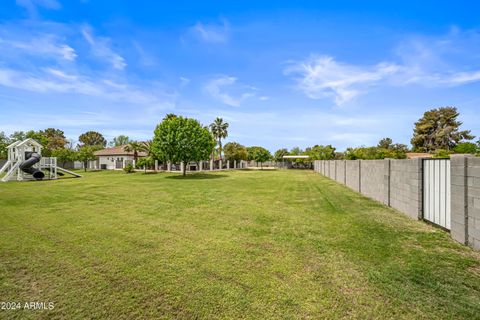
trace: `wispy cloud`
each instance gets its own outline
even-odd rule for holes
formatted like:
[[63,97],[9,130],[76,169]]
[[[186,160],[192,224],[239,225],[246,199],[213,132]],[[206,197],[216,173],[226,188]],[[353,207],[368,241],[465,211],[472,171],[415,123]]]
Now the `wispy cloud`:
[[31,17],[35,17],[39,14],[38,13],[37,7],[42,7],[48,9],[60,9],[61,5],[60,4],[57,0],[16,0],[16,4],[26,9],[30,16]]
[[77,57],[77,55],[74,49],[68,45],[64,43],[57,36],[50,34],[38,34],[36,35],[32,35],[29,39],[25,39],[24,41],[0,38],[0,47],[4,53],[10,51],[14,52],[18,56],[19,50],[23,55],[36,56],[43,56],[72,61]]
[[86,41],[90,44],[93,54],[98,57],[104,59],[108,62],[112,64],[113,68],[120,70],[123,70],[127,65],[125,59],[111,48],[111,39],[104,37],[98,37],[94,36],[93,31],[91,27],[86,25],[81,28],[81,32]]
[[190,33],[199,39],[205,42],[210,43],[223,43],[227,42],[229,37],[230,31],[229,23],[225,19],[221,19],[221,23],[213,24],[214,23],[209,24],[198,22],[193,26],[189,30],[189,34]]
[[188,85],[189,84],[191,80],[188,78],[180,76],[179,78],[180,82],[180,87],[183,87]]
[[304,61],[296,62],[286,68],[285,73],[296,75],[297,84],[299,89],[303,91],[307,96],[313,99],[318,99],[326,97],[332,97],[338,106],[351,100],[361,93],[367,86],[373,85],[390,75],[398,71],[399,66],[387,63],[381,63],[371,67],[358,66],[344,63],[337,62],[333,57],[327,56],[314,56]]
[[173,100],[172,96],[162,92],[159,88],[151,87],[147,88],[143,87],[139,87],[123,82],[117,82],[108,78],[94,77],[72,73],[67,73],[61,70],[53,68],[43,68],[35,72],[26,72],[4,68],[0,68],[0,85],[11,88],[40,93],[65,93],[78,94],[95,97],[108,100],[146,106],[150,108],[164,107],[166,102]]
[[[241,105],[242,101],[255,95],[250,89],[248,89],[250,91],[238,93],[235,97],[232,93],[226,91],[226,88],[231,87],[236,84],[237,78],[229,76],[222,76],[209,81],[206,85],[204,89],[210,95],[215,99],[227,105],[233,106],[237,107]],[[246,86],[241,86],[240,84],[240,88],[246,89],[252,87]]]
[[394,51],[396,55],[400,60],[402,67],[401,71],[392,79],[394,84],[408,85],[409,84],[418,84],[429,87],[457,86],[480,80],[480,66],[478,53],[480,50],[480,35],[479,30],[462,30],[456,27],[451,27],[449,32],[440,36],[430,36],[430,37],[418,35],[410,36],[399,44]]
[[[326,55],[312,56],[302,61],[292,61],[284,71],[285,75],[292,75],[297,83],[297,88],[313,99],[332,98],[337,105],[341,105],[352,100],[361,94],[367,93],[372,86],[397,86],[418,85],[426,87],[439,87],[458,86],[473,82],[480,81],[480,64],[478,60],[479,56],[471,53],[480,51],[480,33],[476,30],[463,31],[454,27],[450,32],[440,37],[427,37],[413,36],[405,40],[394,49],[395,58],[390,61],[382,61],[372,66],[367,66],[336,61],[334,57]],[[467,70],[465,66],[469,66]]]

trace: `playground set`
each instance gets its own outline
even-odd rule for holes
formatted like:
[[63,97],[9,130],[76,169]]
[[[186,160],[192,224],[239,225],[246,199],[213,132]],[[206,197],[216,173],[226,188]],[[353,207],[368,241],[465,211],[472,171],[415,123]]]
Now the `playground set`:
[[25,140],[12,143],[7,147],[8,151],[8,159],[4,166],[0,170],[0,176],[3,172],[7,173],[2,177],[1,181],[4,182],[15,180],[19,181],[40,180],[53,180],[65,174],[69,174],[75,177],[81,177],[81,175],[57,166],[57,157],[42,157],[41,155],[42,145],[33,139],[30,138]]

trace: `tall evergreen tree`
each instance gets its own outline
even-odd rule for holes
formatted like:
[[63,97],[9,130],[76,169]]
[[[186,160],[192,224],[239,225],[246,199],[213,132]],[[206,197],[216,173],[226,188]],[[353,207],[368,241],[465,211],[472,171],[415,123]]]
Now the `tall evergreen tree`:
[[105,147],[106,145],[106,140],[102,134],[98,132],[94,131],[89,131],[84,133],[79,136],[79,142],[81,143],[80,147],[86,146]]
[[457,120],[459,113],[455,107],[442,107],[426,111],[423,116],[415,124],[414,133],[411,141],[414,151],[421,152],[431,152],[439,149],[448,150],[452,150],[457,144],[463,140],[470,140],[475,137],[471,135],[470,130],[460,130],[461,122]]

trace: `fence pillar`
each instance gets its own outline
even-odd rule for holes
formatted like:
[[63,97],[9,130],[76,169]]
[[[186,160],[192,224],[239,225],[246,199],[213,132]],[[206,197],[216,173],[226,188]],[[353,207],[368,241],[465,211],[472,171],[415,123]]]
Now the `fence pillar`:
[[468,159],[465,155],[452,156],[451,157],[451,235],[453,239],[463,244],[468,244],[468,179],[467,170],[468,166],[467,163]]
[[167,171],[170,172],[171,170],[171,163],[169,160],[167,163]]
[[180,171],[183,172],[185,167],[185,163],[183,162],[184,161],[180,162]]
[[233,168],[236,169],[237,167],[237,162],[235,159],[233,163]]
[[203,169],[203,161],[199,161],[199,166],[198,171],[202,171]]
[[359,172],[358,170],[359,174],[359,180],[358,185],[359,191],[357,192],[362,193],[362,186],[361,182],[362,172],[362,165],[361,167],[362,160],[358,160],[359,168]]
[[332,160],[334,163],[334,175],[333,180],[335,180],[336,182],[337,178],[337,162],[336,160]]
[[158,171],[158,160],[155,160],[155,171]]
[[386,166],[385,170],[386,172],[386,176],[384,179],[384,185],[385,185],[387,189],[386,198],[387,196],[386,203],[389,206],[391,206],[391,161],[392,160],[388,159],[383,160],[386,161]]
[[230,168],[230,162],[228,159],[226,163],[227,165],[226,167],[228,171]]
[[210,160],[210,166],[209,167],[211,168],[209,168],[211,172],[213,169],[213,160]]

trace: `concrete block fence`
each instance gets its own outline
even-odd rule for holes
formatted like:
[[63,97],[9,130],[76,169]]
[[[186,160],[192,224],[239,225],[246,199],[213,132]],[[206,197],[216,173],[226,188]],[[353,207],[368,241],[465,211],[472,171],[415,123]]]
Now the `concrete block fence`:
[[458,241],[474,248],[480,251],[480,158],[461,156],[456,156],[451,158],[451,207],[452,211],[451,216],[451,233],[453,238]]
[[[398,210],[413,219],[423,219],[423,170],[422,159],[414,159],[402,160],[386,159],[384,160],[314,160],[314,170],[319,173],[348,187],[366,196]],[[453,239],[476,249],[480,251],[480,158],[459,155],[451,157],[451,228],[450,232]]]

